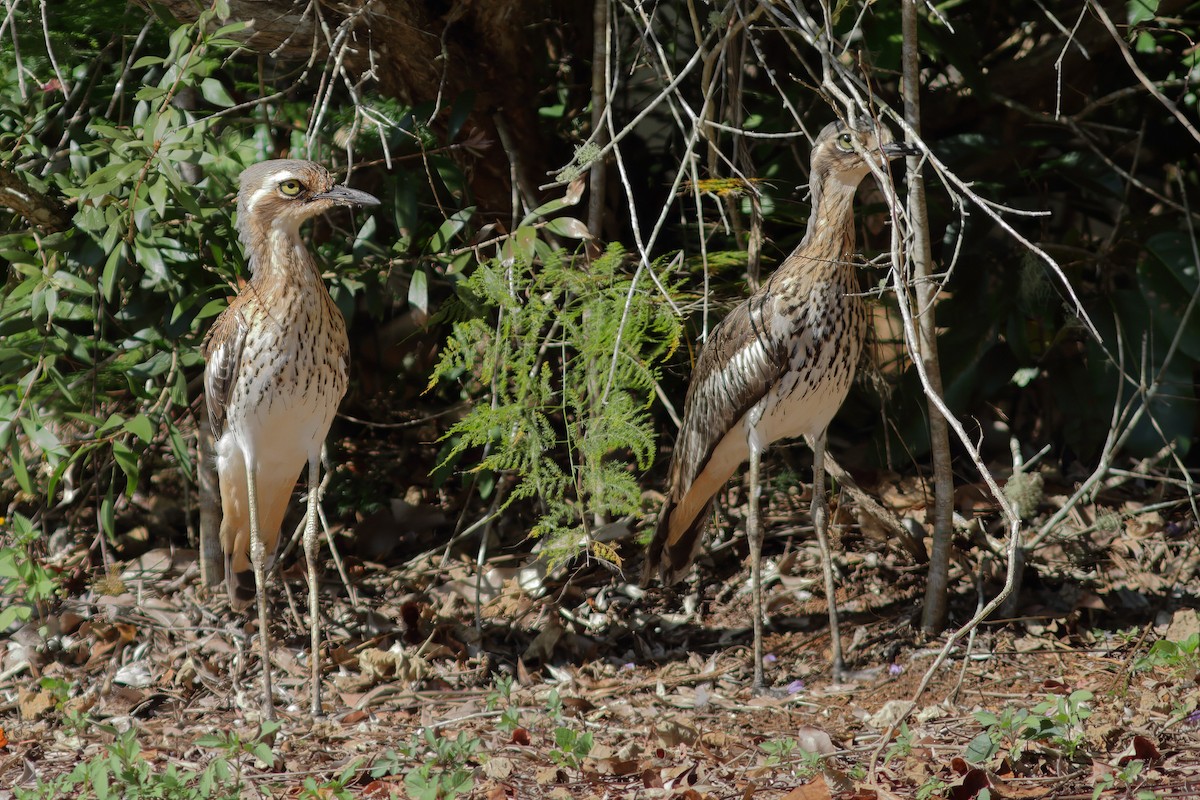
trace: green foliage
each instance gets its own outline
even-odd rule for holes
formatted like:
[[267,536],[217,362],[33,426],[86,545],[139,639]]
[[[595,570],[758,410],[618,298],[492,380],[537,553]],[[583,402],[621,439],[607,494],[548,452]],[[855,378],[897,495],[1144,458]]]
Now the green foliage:
[[[486,314],[456,323],[433,379],[473,376],[487,396],[448,432],[447,464],[457,462],[469,448],[482,448],[482,458],[469,470],[516,475],[516,482],[501,507],[526,499],[537,499],[541,511],[531,535],[548,537],[552,559],[576,554],[592,519],[634,513],[640,502],[640,472],[648,468],[654,456],[654,437],[648,414],[658,364],[675,349],[681,332],[678,321],[640,270],[631,273],[622,249],[614,245],[592,263],[582,263],[544,245],[529,225],[518,229],[511,239],[512,257],[481,264],[466,282],[464,291]],[[615,554],[592,543],[592,553],[615,561]]]
[[[26,230],[0,235],[0,256],[9,264],[0,309],[0,403],[0,447],[12,455],[6,474],[28,501],[55,498],[65,480],[94,475],[84,486],[100,507],[99,520],[111,534],[116,504],[138,486],[150,451],[190,476],[191,459],[180,419],[189,402],[187,379],[201,364],[196,344],[201,322],[221,310],[210,298],[212,260],[224,261],[224,245],[196,246],[201,242],[230,241],[228,198],[234,176],[251,151],[237,151],[243,139],[218,132],[219,115],[193,112],[174,102],[183,91],[195,91],[205,105],[223,108],[234,105],[215,73],[236,42],[227,37],[242,25],[216,26],[210,9],[196,25],[179,27],[170,37],[163,55],[143,56],[130,65],[128,106],[114,104],[107,115],[96,97],[94,113],[80,115],[87,123],[70,130],[69,160],[61,162],[54,143],[63,110],[38,94],[22,97],[8,69],[0,86],[0,151],[6,154],[3,165],[39,191],[63,197],[73,212],[69,228],[41,235]],[[206,175],[200,192],[188,172],[198,168]],[[65,166],[43,173],[41,166],[55,163]]]
[[1031,742],[1040,742],[1061,751],[1068,759],[1074,759],[1084,743],[1084,722],[1092,715],[1088,704],[1094,697],[1088,690],[1076,690],[1067,695],[1050,694],[1031,709],[1007,707],[998,715],[989,711],[976,712],[975,718],[986,729],[969,744],[964,757],[976,763],[986,763],[1007,749],[1012,760],[1018,760]]
[[937,798],[944,797],[945,793],[949,786],[946,782],[936,777],[931,777],[917,789],[916,794],[917,800],[931,800],[931,798]]
[[566,726],[558,726],[554,732],[555,747],[549,753],[550,760],[557,765],[577,770],[581,768],[584,760],[592,750],[593,744],[593,735],[590,731],[582,733]]
[[357,778],[360,765],[360,760],[351,760],[338,776],[327,781],[321,782],[311,776],[306,777],[301,787],[299,796],[311,800],[327,800],[332,797],[341,800],[353,800],[355,793],[348,787]]
[[[71,797],[80,800],[150,800],[236,800],[244,795],[246,787],[242,774],[242,764],[246,755],[267,763],[273,762],[274,757],[267,741],[278,729],[278,723],[265,723],[256,739],[244,741],[232,733],[214,734],[197,739],[196,746],[218,750],[217,754],[200,770],[180,769],[173,764],[159,770],[143,754],[136,727],[120,733],[108,726],[96,726],[115,737],[101,754],[92,759],[79,762],[72,771],[49,781],[38,781],[33,788],[13,787],[15,800],[48,800],[52,798]],[[353,765],[329,787],[343,787],[357,766]],[[348,796],[343,793],[310,796]]]
[[26,621],[30,619],[35,609],[52,598],[58,587],[57,577],[35,556],[34,547],[41,533],[28,518],[16,512],[12,517],[10,533],[14,542],[13,546],[0,547],[0,631],[4,631],[15,621]]
[[456,738],[443,737],[430,727],[414,734],[409,742],[395,750],[388,750],[375,761],[371,770],[372,777],[381,778],[397,774],[408,764],[415,763],[414,767],[405,772],[404,784],[409,796],[417,800],[443,800],[469,794],[474,787],[473,766],[483,745],[479,739],[461,731]]
[[503,708],[500,716],[496,723],[496,728],[505,733],[510,734],[521,726],[519,709],[511,703],[511,696],[514,679],[513,675],[496,675],[493,691],[489,692],[486,698],[486,708],[490,711],[495,711]]
[[1133,759],[1115,771],[1106,773],[1098,777],[1093,788],[1092,800],[1098,800],[1105,792],[1120,787],[1123,791],[1123,796],[1139,800],[1156,800],[1160,795],[1152,790],[1137,790],[1137,786],[1141,779],[1141,772],[1145,769],[1146,763],[1139,759]]
[[1162,639],[1155,642],[1146,654],[1134,660],[1133,669],[1138,672],[1161,669],[1180,676],[1190,676],[1200,671],[1200,634],[1193,634],[1186,639],[1178,642]]
[[1073,759],[1084,742],[1084,722],[1092,715],[1087,703],[1093,699],[1093,694],[1086,690],[1076,690],[1067,695],[1050,695],[1032,710],[1028,728],[1032,739],[1046,741],[1052,746],[1060,748],[1069,759]]
[[823,757],[820,753],[806,749],[800,747],[796,739],[789,737],[779,739],[769,740],[761,743],[759,747],[766,755],[764,766],[789,766],[796,777],[806,779],[814,776],[820,773],[823,761]]
[[[0,260],[7,264],[0,303],[0,448],[9,455],[0,466],[0,507],[17,507],[48,530],[43,514],[86,516],[111,536],[131,496],[151,482],[182,484],[193,480],[194,381],[202,368],[200,340],[245,271],[231,220],[237,176],[246,165],[276,155],[312,108],[272,88],[253,59],[236,59],[243,22],[222,23],[230,12],[223,0],[212,3],[193,24],[167,27],[150,23],[126,4],[100,1],[51,19],[51,40],[63,78],[77,82],[69,98],[55,80],[32,92],[29,77],[53,74],[37,20],[18,28],[32,35],[20,53],[0,48],[0,168],[65,207],[69,222],[56,230],[33,230],[26,221],[0,214]],[[369,287],[371,220],[355,243],[355,269],[340,269],[332,291],[344,312],[352,312],[354,296]],[[6,550],[5,569],[32,570],[32,552]],[[257,103],[263,112],[252,119],[240,116]],[[36,12],[37,3],[18,3],[22,14]]]
[[797,741],[789,736],[781,739],[770,740],[762,743],[758,746],[767,756],[765,763],[770,766],[778,766],[791,758],[797,747]]
[[884,756],[884,761],[885,765],[895,758],[904,758],[912,753],[914,741],[914,734],[908,726],[906,722],[902,722],[894,740],[888,747]]

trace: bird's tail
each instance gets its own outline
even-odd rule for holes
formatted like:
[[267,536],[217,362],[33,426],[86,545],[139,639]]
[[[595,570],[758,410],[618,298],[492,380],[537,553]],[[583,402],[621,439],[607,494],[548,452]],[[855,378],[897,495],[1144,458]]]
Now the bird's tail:
[[672,536],[673,523],[681,512],[679,505],[673,497],[668,497],[659,513],[655,534],[648,548],[641,583],[643,587],[649,585],[656,576],[666,585],[674,584],[684,577],[699,551],[705,529],[712,512],[714,497],[710,497],[703,507],[692,518],[688,526]]

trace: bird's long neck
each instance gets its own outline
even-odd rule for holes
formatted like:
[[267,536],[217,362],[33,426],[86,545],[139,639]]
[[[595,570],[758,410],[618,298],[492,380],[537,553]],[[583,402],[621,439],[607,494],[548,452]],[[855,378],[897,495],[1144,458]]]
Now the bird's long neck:
[[849,266],[849,255],[853,252],[855,244],[855,229],[853,217],[853,203],[858,183],[849,185],[830,173],[819,174],[814,169],[811,186],[812,206],[805,235],[793,254],[793,259],[805,262],[804,266],[809,269],[831,269],[838,265]]
[[289,224],[281,220],[277,220],[270,224],[255,224],[252,220],[239,227],[239,235],[246,253],[252,277],[250,283],[260,290],[267,290],[287,284],[299,287],[317,286],[322,284],[320,272],[300,235],[299,224]]

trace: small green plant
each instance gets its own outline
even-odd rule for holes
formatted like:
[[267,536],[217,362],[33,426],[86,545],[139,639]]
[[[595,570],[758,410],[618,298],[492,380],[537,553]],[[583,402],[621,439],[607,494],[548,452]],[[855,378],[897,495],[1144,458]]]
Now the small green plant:
[[339,800],[352,800],[355,796],[348,786],[356,777],[361,764],[361,760],[355,759],[350,762],[336,778],[320,783],[312,776],[305,778],[298,797],[310,800],[328,800],[332,798]]
[[1141,782],[1141,774],[1145,767],[1145,762],[1139,759],[1133,759],[1117,771],[1107,773],[1099,777],[1093,789],[1092,800],[1098,800],[1104,792],[1119,787],[1124,791],[1122,796],[1136,800],[1157,800],[1162,796],[1151,790],[1137,790],[1137,784]]
[[1163,669],[1173,673],[1192,674],[1200,669],[1200,634],[1193,634],[1186,639],[1178,642],[1162,639],[1155,642],[1145,655],[1134,660],[1133,669],[1138,672],[1149,671],[1153,669]]
[[550,760],[557,765],[573,769],[580,769],[584,760],[592,750],[593,744],[593,735],[590,731],[582,733],[565,726],[558,726],[554,733],[556,747],[548,753]]
[[52,696],[55,702],[55,710],[61,715],[64,728],[75,734],[82,734],[95,724],[93,720],[70,702],[72,696],[78,688],[78,684],[61,678],[48,676],[42,678],[39,683],[42,690]]
[[513,706],[508,706],[502,713],[500,717],[497,721],[497,728],[505,733],[510,734],[514,731],[522,726],[518,709]]
[[196,743],[200,747],[211,748],[222,752],[225,757],[240,763],[242,755],[250,755],[263,764],[273,764],[275,757],[270,742],[281,727],[281,723],[274,721],[263,722],[257,735],[252,740],[244,740],[234,731],[224,731],[206,735],[199,738]]
[[[118,797],[128,800],[237,800],[243,796],[244,785],[239,764],[241,754],[251,752],[261,758],[261,748],[266,747],[266,756],[272,755],[262,739],[278,728],[276,724],[251,742],[243,743],[233,734],[201,738],[196,744],[210,747],[219,739],[221,754],[211,760],[201,771],[181,769],[172,764],[159,771],[144,757],[135,727],[121,733],[108,726],[96,726],[102,731],[115,737],[102,754],[92,759],[79,762],[71,772],[48,781],[40,781],[32,788],[13,787],[15,800],[47,800],[51,798],[70,797],[79,800],[105,800]],[[230,757],[237,763],[231,764]]]
[[949,786],[945,781],[933,776],[917,789],[916,800],[929,800],[936,798],[944,797]]
[[35,609],[53,597],[58,587],[58,582],[54,574],[45,567],[34,553],[34,545],[41,537],[41,531],[25,516],[15,512],[12,518],[11,530],[13,545],[0,548],[0,599],[6,598],[7,605],[0,609],[0,633],[16,622],[25,622],[31,618]]
[[804,779],[820,774],[823,760],[823,756],[819,753],[802,748],[795,739],[788,737],[766,741],[758,746],[766,755],[764,766],[786,766],[791,768],[794,775],[799,778]]
[[619,561],[615,549],[588,536],[593,521],[637,513],[641,504],[640,474],[649,467],[655,453],[653,428],[649,415],[659,363],[677,347],[681,328],[678,320],[644,271],[633,268],[617,245],[587,264],[537,237],[541,225],[557,235],[582,236],[580,221],[561,217],[539,224],[535,218],[568,202],[561,199],[533,212],[505,243],[506,255],[479,265],[459,292],[466,301],[481,309],[477,317],[456,323],[429,385],[443,379],[464,381],[464,392],[487,395],[443,437],[448,445],[437,473],[444,477],[472,449],[482,455],[467,471],[486,477],[507,473],[515,478],[499,509],[521,499],[536,501],[539,516],[530,533],[546,539],[546,553],[552,563],[584,552],[609,561]]
[[563,703],[561,697],[556,689],[551,689],[547,697],[546,704],[547,713],[554,722],[561,724],[564,718],[563,709]]
[[503,709],[497,723],[497,728],[506,733],[510,733],[520,727],[519,710],[511,704],[511,696],[514,679],[512,675],[498,675],[495,680],[493,688],[486,696],[486,708],[490,711],[500,710],[503,704]]
[[783,738],[762,742],[758,747],[766,754],[765,765],[770,766],[778,766],[790,760],[797,746],[796,740],[792,738]]
[[894,741],[890,744],[885,753],[884,760],[885,765],[894,759],[907,757],[912,751],[914,737],[906,722],[903,721]]
[[1067,695],[1051,695],[1034,707],[1030,716],[1028,728],[1032,739],[1045,741],[1049,744],[1062,750],[1068,759],[1073,759],[1084,742],[1084,722],[1092,715],[1087,703],[1093,699],[1093,694],[1086,690],[1076,690]]
[[1067,695],[1049,695],[1031,710],[1007,708],[999,715],[986,711],[976,712],[975,717],[985,730],[971,741],[963,756],[974,763],[986,763],[1007,748],[1012,759],[1019,759],[1030,742],[1042,742],[1061,751],[1069,759],[1075,758],[1084,742],[1084,722],[1092,715],[1088,703],[1094,695],[1088,690],[1077,690]]
[[514,679],[513,675],[500,674],[495,677],[492,691],[489,692],[486,700],[488,709],[493,710],[499,707],[502,700],[506,703],[510,701]]
[[407,764],[418,764],[405,773],[404,783],[407,794],[416,800],[443,800],[469,794],[474,787],[474,769],[472,765],[483,743],[477,738],[461,731],[456,738],[441,737],[432,729],[423,729],[396,751],[389,749],[374,762],[370,771],[371,777],[378,778],[399,774]]
[[[1028,739],[1026,722],[1030,712],[1026,709],[1007,707],[999,715],[986,711],[977,712],[974,717],[986,730],[970,744],[965,758],[976,763],[982,763],[988,761],[1002,749],[1006,748],[1014,760],[1019,759],[1023,752]],[[987,737],[987,743],[979,737]]]

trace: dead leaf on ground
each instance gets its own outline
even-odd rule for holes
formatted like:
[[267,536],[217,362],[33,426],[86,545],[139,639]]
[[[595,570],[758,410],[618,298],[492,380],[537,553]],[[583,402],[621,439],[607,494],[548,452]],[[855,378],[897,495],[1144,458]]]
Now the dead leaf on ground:
[[695,743],[698,737],[698,730],[689,722],[677,716],[671,716],[655,724],[653,730],[661,745],[669,750],[684,745],[691,745]]
[[819,778],[806,784],[797,787],[784,796],[783,800],[830,800],[831,794],[828,787],[823,778]]

